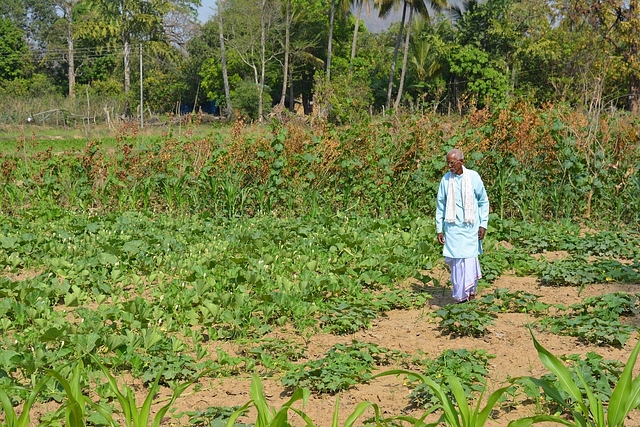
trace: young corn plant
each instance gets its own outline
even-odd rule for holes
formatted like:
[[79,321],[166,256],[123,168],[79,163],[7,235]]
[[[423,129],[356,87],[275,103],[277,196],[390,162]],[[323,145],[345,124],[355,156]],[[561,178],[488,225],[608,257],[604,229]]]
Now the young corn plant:
[[[307,427],[314,427],[313,422],[307,414],[300,409],[292,408],[292,404],[298,401],[302,401],[303,407],[308,401],[311,392],[305,388],[296,389],[289,400],[278,410],[268,405],[263,390],[263,385],[259,377],[254,374],[252,380],[250,391],[251,400],[241,407],[231,415],[227,422],[226,427],[233,427],[238,417],[245,413],[250,406],[254,406],[257,411],[257,418],[255,422],[255,427],[290,427],[288,416],[289,409],[300,416],[305,423]],[[353,427],[356,421],[369,407],[373,407],[378,414],[377,406],[365,401],[358,404],[355,409],[348,417],[345,421],[342,427]],[[339,427],[338,414],[339,416],[339,396],[337,397],[332,420],[332,427]]]
[[11,400],[4,388],[0,388],[0,402],[4,415],[4,420],[0,420],[0,427],[29,427],[31,419],[30,416],[30,411],[38,395],[51,377],[50,376],[46,376],[38,382],[24,402],[21,414],[17,416]]
[[[107,378],[110,388],[117,398],[121,407],[125,420],[126,427],[149,427],[149,423],[152,403],[154,397],[160,388],[159,383],[161,377],[164,369],[160,369],[141,407],[137,406],[135,397],[135,393],[131,387],[123,384],[123,390],[121,391],[117,381],[111,374],[106,367],[96,360],[96,362],[104,373]],[[158,410],[151,424],[152,427],[158,427],[161,423],[164,416],[177,399],[195,380],[191,380],[177,386],[174,390],[172,395],[168,403]],[[118,425],[113,418],[112,414],[102,407],[95,406],[95,409],[106,418],[110,425],[114,427]]]
[[[533,383],[541,388],[547,397],[551,399],[571,414],[571,419],[567,419],[557,415],[542,414],[523,418],[510,422],[508,427],[527,427],[536,423],[547,422],[553,422],[574,427],[623,427],[627,414],[640,404],[640,376],[633,378],[633,372],[640,349],[640,340],[635,346],[612,393],[606,410],[600,397],[589,387],[579,371],[577,373],[586,395],[586,402],[582,393],[565,365],[542,346],[532,334],[535,347],[542,362],[557,378],[558,387],[549,381],[535,378],[529,378]],[[559,390],[560,389],[571,397],[572,403],[566,402]]]
[[47,371],[49,375],[57,380],[62,386],[66,395],[66,402],[63,406],[65,413],[66,427],[84,427],[86,422],[86,409],[87,405],[94,406],[93,402],[87,397],[83,393],[81,381],[83,374],[84,365],[79,359],[72,371],[71,377],[67,380],[57,371],[51,370]]
[[[443,423],[451,427],[481,427],[486,424],[493,409],[502,395],[507,391],[509,387],[503,387],[493,392],[488,398],[484,407],[480,407],[483,400],[484,390],[478,398],[475,405],[472,405],[459,380],[453,376],[448,376],[447,381],[455,398],[450,398],[446,390],[439,384],[424,375],[415,372],[404,370],[391,370],[379,374],[373,377],[393,375],[406,375],[411,378],[419,380],[429,387],[439,403],[430,408],[419,418],[408,416],[400,416],[392,417],[391,420],[398,420],[408,422],[415,426],[428,427],[435,427]],[[424,422],[427,416],[439,409],[442,409],[442,414],[438,421],[428,424]]]

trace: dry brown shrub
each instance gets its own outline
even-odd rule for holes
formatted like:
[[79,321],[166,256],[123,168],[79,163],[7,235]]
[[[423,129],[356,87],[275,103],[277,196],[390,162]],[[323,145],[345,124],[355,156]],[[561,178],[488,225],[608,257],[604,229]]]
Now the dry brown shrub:
[[260,132],[255,126],[245,124],[243,120],[239,119],[234,124],[231,131],[231,139],[230,144],[226,147],[228,151],[216,161],[217,166],[222,169],[229,168],[244,173],[245,175],[261,182],[265,182],[269,175],[269,164],[258,157],[258,152],[271,150],[270,143],[264,132]]

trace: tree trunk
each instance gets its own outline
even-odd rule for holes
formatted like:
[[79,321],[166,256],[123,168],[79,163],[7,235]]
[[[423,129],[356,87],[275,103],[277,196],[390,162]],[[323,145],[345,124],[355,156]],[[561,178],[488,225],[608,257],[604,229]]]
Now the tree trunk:
[[365,0],[362,0],[358,6],[354,30],[351,53],[350,70],[351,71],[353,64],[353,60],[355,59],[357,46],[357,41],[361,14],[364,3]]
[[634,115],[640,113],[640,79],[637,74],[632,74],[630,78],[630,82],[629,109]]
[[289,71],[290,83],[289,85],[290,101],[289,107],[291,111],[295,113],[295,103],[294,94],[293,67],[289,67]]
[[393,61],[391,65],[391,69],[387,95],[386,107],[387,111],[391,106],[391,101],[393,86],[394,77],[397,59],[397,55],[399,50],[403,30],[406,16],[407,3],[405,2],[404,4],[402,17],[398,33],[394,50]]
[[335,0],[331,0],[330,17],[327,54],[326,71],[326,80],[330,80],[331,65],[332,49],[332,44],[333,32],[335,13]]
[[263,99],[265,76],[266,33],[266,19],[265,15],[266,9],[266,4],[267,0],[262,0],[261,15],[261,59],[260,81],[258,89],[259,93],[258,102],[259,102],[258,109],[258,118],[259,122],[263,122]]
[[[290,38],[290,28],[291,24],[290,5],[290,0],[285,0],[285,15],[286,13],[285,22],[285,50],[284,55],[283,78],[282,95],[279,104],[282,109],[284,108],[285,102],[288,79],[289,69],[289,60]],[[291,99],[290,102],[294,102]]]
[[404,81],[406,74],[406,70],[407,66],[409,49],[410,45],[410,40],[412,20],[413,12],[413,6],[409,4],[409,16],[407,21],[405,43],[403,60],[399,85],[397,96],[394,105],[394,109],[397,109],[400,103],[401,99],[403,93]]
[[67,25],[68,59],[68,76],[69,98],[75,98],[75,86],[76,82],[74,58],[74,49],[73,30],[72,26],[73,22],[73,14],[72,10],[73,4],[71,3],[65,3],[65,12],[67,19]]
[[223,0],[218,0],[217,3],[218,25],[219,33],[219,38],[221,53],[221,64],[223,77],[223,81],[225,94],[225,100],[226,104],[224,110],[224,116],[228,118],[231,116],[232,108],[230,96],[230,89],[227,70],[226,57],[226,53],[224,39],[223,22],[222,20]]
[[[640,70],[636,69],[631,69],[630,78],[629,92],[628,109],[634,114],[638,114],[640,111]],[[629,30],[633,33],[629,38],[629,58],[631,63],[638,63],[638,39],[640,35],[640,31],[636,25]],[[637,0],[629,1],[629,14],[631,22],[638,22],[638,18],[636,18],[637,8]]]
[[130,61],[131,49],[129,41],[129,37],[128,34],[123,34],[123,46],[124,68],[124,90],[127,94],[130,90]]

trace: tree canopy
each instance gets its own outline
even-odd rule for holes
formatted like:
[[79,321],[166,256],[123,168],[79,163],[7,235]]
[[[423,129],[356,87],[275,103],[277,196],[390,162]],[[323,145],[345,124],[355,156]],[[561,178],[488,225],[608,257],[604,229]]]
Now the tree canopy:
[[[0,5],[0,94],[6,97],[36,96],[44,81],[56,93],[72,95],[77,84],[94,96],[108,96],[136,104],[140,68],[144,70],[142,84],[149,108],[158,113],[174,110],[177,102],[195,107],[206,103],[231,104],[236,113],[256,120],[268,114],[272,104],[319,114],[338,122],[362,117],[362,112],[381,111],[390,106],[391,92],[395,99],[394,108],[428,107],[443,111],[466,111],[521,99],[541,105],[550,102],[564,102],[578,106],[588,106],[596,96],[598,104],[638,113],[640,106],[640,15],[636,0],[486,0],[467,0],[452,7],[440,2],[376,0],[363,12],[361,1],[331,0],[218,0],[217,9],[208,22],[198,23],[195,9],[200,0],[5,0]],[[381,15],[407,7],[406,19],[379,33],[371,33],[355,18],[359,12]],[[398,54],[400,39],[404,44],[404,54]]]

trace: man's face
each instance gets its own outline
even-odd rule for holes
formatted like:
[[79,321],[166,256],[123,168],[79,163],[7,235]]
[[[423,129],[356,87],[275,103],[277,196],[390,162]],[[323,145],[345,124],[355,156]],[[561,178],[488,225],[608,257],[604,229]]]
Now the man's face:
[[463,169],[462,169],[464,161],[459,159],[458,158],[455,154],[451,154],[453,155],[447,155],[446,158],[447,165],[452,173],[454,173],[457,175],[461,175],[463,171]]

